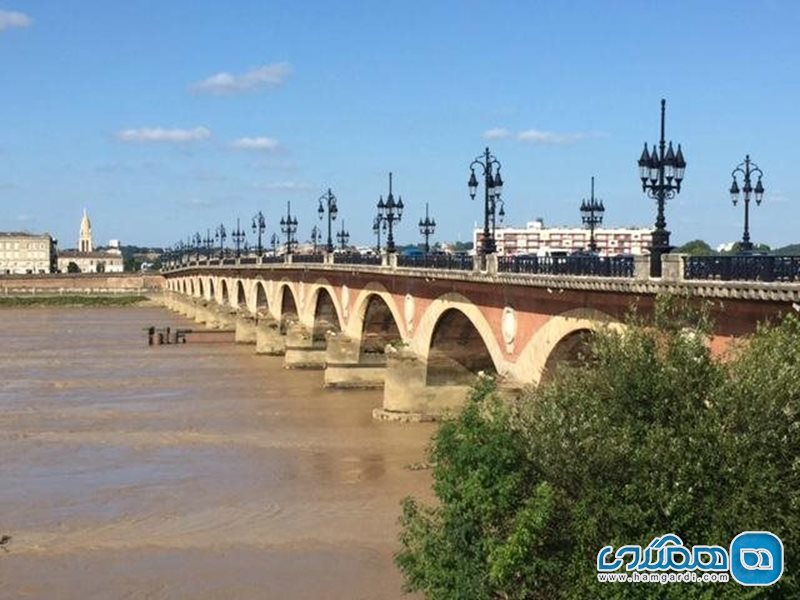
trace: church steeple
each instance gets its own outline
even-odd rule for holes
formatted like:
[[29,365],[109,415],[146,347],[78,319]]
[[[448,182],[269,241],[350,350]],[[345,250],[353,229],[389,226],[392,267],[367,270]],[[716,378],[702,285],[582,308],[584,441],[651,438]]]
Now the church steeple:
[[85,208],[81,219],[78,249],[80,253],[93,252],[93,245],[91,223]]

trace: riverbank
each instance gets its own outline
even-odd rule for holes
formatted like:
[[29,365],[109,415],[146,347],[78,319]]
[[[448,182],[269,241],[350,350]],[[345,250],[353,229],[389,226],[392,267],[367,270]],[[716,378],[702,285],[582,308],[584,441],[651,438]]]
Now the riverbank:
[[141,306],[151,306],[157,303],[145,295],[88,295],[66,294],[64,295],[40,295],[10,296],[0,297],[0,308],[62,307],[127,307],[136,305]]

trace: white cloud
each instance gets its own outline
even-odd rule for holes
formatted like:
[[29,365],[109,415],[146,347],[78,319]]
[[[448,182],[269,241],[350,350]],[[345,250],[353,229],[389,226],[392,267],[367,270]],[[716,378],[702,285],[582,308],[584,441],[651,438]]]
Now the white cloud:
[[505,139],[512,135],[508,129],[504,128],[493,128],[486,131],[483,135],[484,139],[490,140]]
[[12,11],[0,10],[0,31],[3,31],[7,29],[18,28],[24,28],[30,26],[32,23],[32,19],[24,13]]
[[297,192],[313,190],[315,188],[311,184],[293,181],[284,181],[278,182],[257,185],[256,187],[263,190],[274,191],[286,191]]
[[247,150],[274,151],[280,146],[277,140],[272,138],[261,136],[263,137],[246,137],[240,138],[232,142],[231,146],[235,148]]
[[208,139],[211,135],[210,129],[202,126],[191,129],[165,129],[160,127],[150,128],[126,129],[117,133],[117,139],[123,142],[143,143],[150,142],[161,142],[178,143],[199,141]]
[[214,206],[218,204],[216,201],[208,199],[193,197],[186,199],[181,201],[180,203],[186,206],[203,208],[210,207]]
[[558,145],[571,144],[586,139],[601,137],[598,132],[588,132],[562,133],[532,129],[520,132],[517,136],[517,140],[536,144],[553,145]]
[[285,62],[281,62],[262,66],[239,74],[234,74],[226,72],[221,72],[211,76],[200,82],[193,85],[192,88],[195,92],[217,94],[230,94],[248,91],[262,87],[279,87],[291,72],[289,64]]

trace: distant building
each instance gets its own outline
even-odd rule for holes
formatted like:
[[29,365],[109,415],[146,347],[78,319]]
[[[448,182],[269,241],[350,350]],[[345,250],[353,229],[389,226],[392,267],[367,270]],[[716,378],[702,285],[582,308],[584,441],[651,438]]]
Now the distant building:
[[0,232],[0,274],[33,274],[50,273],[55,270],[55,240],[48,234],[35,234],[16,232]]
[[[78,249],[63,250],[58,253],[57,265],[58,271],[63,273],[76,270],[83,273],[105,272],[110,273],[123,272],[123,259],[118,240],[110,240],[108,250],[95,249],[93,241],[91,221],[85,209],[80,224],[78,243]],[[74,265],[71,270],[70,264]]]
[[[590,234],[588,229],[577,227],[545,227],[543,220],[539,219],[528,223],[525,228],[504,227],[495,229],[496,252],[501,255],[532,254],[543,256],[553,253],[569,253],[588,249]],[[595,241],[600,255],[634,254],[648,254],[652,241],[652,228],[595,228]],[[473,238],[476,250],[480,248],[483,237],[483,228],[475,228]]]

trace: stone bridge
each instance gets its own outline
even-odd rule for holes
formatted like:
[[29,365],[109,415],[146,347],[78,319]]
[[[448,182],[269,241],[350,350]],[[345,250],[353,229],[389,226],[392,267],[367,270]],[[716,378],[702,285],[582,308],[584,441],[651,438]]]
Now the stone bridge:
[[167,306],[211,328],[235,328],[237,342],[254,344],[256,353],[283,355],[286,368],[323,368],[326,387],[383,387],[383,408],[376,411],[376,417],[411,419],[435,416],[461,405],[467,389],[479,372],[496,373],[503,385],[513,389],[543,381],[559,362],[576,358],[590,332],[605,324],[618,325],[635,302],[638,311],[651,311],[658,293],[675,293],[712,300],[715,329],[711,350],[721,351],[731,339],[754,331],[757,323],[798,307],[800,283],[684,281],[680,269],[665,269],[663,278],[651,279],[637,266],[635,277],[558,276],[344,264],[198,264],[165,271]]

